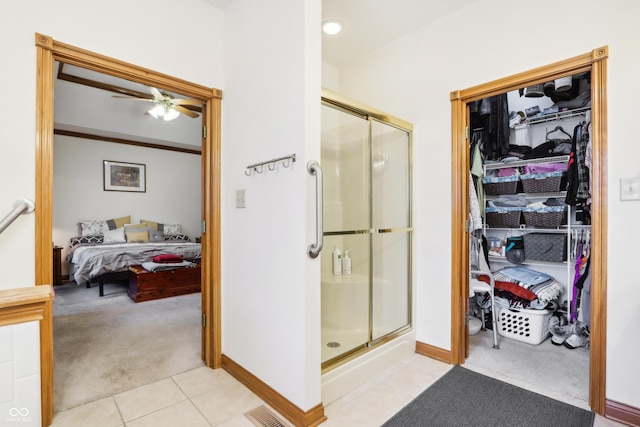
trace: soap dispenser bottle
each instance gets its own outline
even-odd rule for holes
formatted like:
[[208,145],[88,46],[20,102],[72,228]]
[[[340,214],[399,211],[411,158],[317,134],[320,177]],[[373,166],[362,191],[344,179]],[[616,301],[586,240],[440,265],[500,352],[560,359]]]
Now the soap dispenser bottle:
[[342,259],[341,252],[338,246],[334,246],[334,249],[332,253],[333,273],[335,275],[341,275],[342,273]]
[[343,275],[350,275],[351,273],[351,261],[350,254],[349,250],[345,250],[345,253],[343,258],[342,259],[342,271]]

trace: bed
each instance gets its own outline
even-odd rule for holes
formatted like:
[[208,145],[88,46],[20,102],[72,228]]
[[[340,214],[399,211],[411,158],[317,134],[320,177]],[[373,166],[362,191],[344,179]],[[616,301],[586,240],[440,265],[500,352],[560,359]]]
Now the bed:
[[[70,239],[70,250],[66,258],[69,265],[69,278],[74,280],[78,285],[85,284],[88,288],[93,284],[100,284],[100,296],[103,296],[103,286],[105,282],[129,280],[129,267],[151,261],[155,255],[172,254],[178,255],[186,261],[197,262],[201,261],[201,244],[191,242],[187,236],[175,233],[180,229],[171,228],[167,234],[168,226],[149,221],[144,223],[117,227],[118,224],[98,226],[99,233],[87,234],[85,224],[81,223],[83,235]],[[104,220],[96,223],[108,224]],[[123,221],[130,219],[126,216]]]

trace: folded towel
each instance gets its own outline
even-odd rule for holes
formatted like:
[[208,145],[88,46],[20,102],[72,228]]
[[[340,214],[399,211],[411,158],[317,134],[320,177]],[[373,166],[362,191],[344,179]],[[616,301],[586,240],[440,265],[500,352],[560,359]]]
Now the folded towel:
[[195,267],[197,264],[187,261],[183,261],[178,263],[166,263],[146,262],[142,263],[142,267],[146,270],[152,272],[164,271],[188,267]]
[[179,263],[183,261],[182,257],[176,254],[161,254],[153,257],[152,261],[156,263]]

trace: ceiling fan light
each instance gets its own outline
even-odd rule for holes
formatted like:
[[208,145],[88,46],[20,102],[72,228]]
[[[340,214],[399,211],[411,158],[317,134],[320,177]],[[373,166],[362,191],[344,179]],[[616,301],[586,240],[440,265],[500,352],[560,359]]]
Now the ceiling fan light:
[[343,24],[340,21],[336,20],[327,20],[322,23],[322,30],[325,34],[330,35],[335,35],[341,32],[343,28]]
[[149,114],[155,118],[161,117],[164,116],[165,112],[163,107],[161,105],[157,105],[148,111]]
[[166,111],[164,115],[164,120],[167,121],[173,120],[179,116],[179,112],[177,110],[173,109],[170,109]]

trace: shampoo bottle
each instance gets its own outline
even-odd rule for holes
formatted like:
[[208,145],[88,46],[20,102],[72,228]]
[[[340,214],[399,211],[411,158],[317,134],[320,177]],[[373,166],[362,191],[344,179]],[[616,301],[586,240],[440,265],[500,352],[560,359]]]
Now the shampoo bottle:
[[337,246],[334,246],[334,249],[332,253],[333,273],[335,275],[341,275],[342,273],[342,261],[341,252]]
[[349,252],[349,250],[345,250],[345,253],[343,258],[342,259],[342,271],[343,275],[350,275],[351,273],[351,260]]

